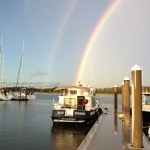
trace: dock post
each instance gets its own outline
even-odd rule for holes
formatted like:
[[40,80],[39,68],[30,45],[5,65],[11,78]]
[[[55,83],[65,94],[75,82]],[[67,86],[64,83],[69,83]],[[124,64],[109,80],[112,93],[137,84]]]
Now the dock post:
[[117,104],[118,106],[117,102],[118,104],[117,99],[117,94],[118,90],[117,92],[117,87],[115,84],[114,89],[114,132],[116,135],[118,131],[118,127],[117,123],[118,125],[117,120],[117,115],[118,107]]
[[136,65],[131,69],[132,83],[132,144],[133,148],[143,148],[143,132],[142,125],[143,127],[142,120],[142,83],[141,79],[142,81],[141,68],[137,65]]
[[122,84],[122,113],[124,116],[124,81]]
[[124,102],[123,101],[124,107],[124,113],[123,111],[124,115],[124,123],[126,124],[130,124],[130,81],[128,77],[127,76],[124,80],[124,84],[123,89],[124,95],[123,93],[124,96],[123,100]]
[[114,110],[117,110],[118,109],[117,104],[118,106],[117,102],[118,104],[117,99],[117,86],[115,84],[114,89]]
[[124,118],[122,126],[123,126],[123,134],[122,132],[123,136],[123,144],[124,146],[128,144],[130,141],[130,81],[128,77],[127,76],[124,80],[123,89],[123,110]]

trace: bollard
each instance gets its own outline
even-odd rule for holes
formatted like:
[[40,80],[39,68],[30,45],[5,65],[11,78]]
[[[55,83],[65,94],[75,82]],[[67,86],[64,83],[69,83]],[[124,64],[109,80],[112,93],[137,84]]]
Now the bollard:
[[123,111],[124,117],[124,123],[126,124],[130,124],[130,82],[128,77],[127,76],[124,80],[123,95],[124,98],[123,99],[124,103],[123,101],[124,107],[124,113]]
[[142,148],[143,146],[143,134],[142,125],[143,127],[142,122],[142,83],[141,79],[142,77],[141,72],[141,68],[137,65],[136,65],[131,69],[132,83],[132,144],[133,148]]
[[117,110],[118,109],[117,104],[118,106],[117,102],[118,104],[117,99],[117,86],[115,84],[114,89],[114,110]]

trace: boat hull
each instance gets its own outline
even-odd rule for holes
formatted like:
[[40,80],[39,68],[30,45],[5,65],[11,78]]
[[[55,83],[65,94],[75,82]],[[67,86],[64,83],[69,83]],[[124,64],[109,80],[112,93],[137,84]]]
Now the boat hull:
[[11,100],[13,96],[8,94],[7,95],[3,94],[0,94],[0,101],[10,101]]
[[52,115],[52,117],[51,115],[54,125],[59,124],[67,124],[82,125],[80,124],[84,125],[82,124],[86,125],[91,123],[98,119],[99,115],[103,113],[102,112],[101,108],[97,108],[97,109],[89,111],[81,110],[74,110],[73,115],[74,116],[65,116],[65,110],[53,110]]

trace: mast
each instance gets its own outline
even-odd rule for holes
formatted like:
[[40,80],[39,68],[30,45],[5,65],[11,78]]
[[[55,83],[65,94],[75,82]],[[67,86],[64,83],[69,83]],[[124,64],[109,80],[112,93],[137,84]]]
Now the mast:
[[24,48],[24,40],[23,42],[23,46],[21,55],[21,59],[19,69],[17,80],[16,87],[17,87],[19,83],[19,78],[20,80],[20,87],[22,87],[22,70],[23,62]]
[[[2,53],[2,46],[3,36],[2,34],[0,45],[0,66],[1,80],[1,84],[0,82],[1,86],[0,84],[0,89],[2,88],[2,81],[3,83],[2,79],[2,75],[3,71],[2,73],[3,66]],[[0,90],[0,91],[1,91],[2,90]]]
[[2,82],[1,80],[1,85],[3,88],[4,80],[4,63],[5,55],[3,53],[2,58],[2,73],[1,78]]

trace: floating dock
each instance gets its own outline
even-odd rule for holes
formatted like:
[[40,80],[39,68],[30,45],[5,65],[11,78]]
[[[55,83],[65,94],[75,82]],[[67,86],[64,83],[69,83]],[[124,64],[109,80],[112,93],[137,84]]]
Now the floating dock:
[[[132,147],[131,138],[132,127],[131,123],[129,126],[124,125],[123,121],[118,118],[117,112],[115,112],[112,108],[111,110],[109,109],[107,113],[100,116],[97,122],[95,122],[95,123],[88,134],[82,142],[78,148],[78,150],[99,150],[97,149],[106,150],[110,150],[108,149],[117,150],[134,150],[136,149]],[[150,143],[144,134],[143,135],[143,148],[137,150],[150,150]]]

